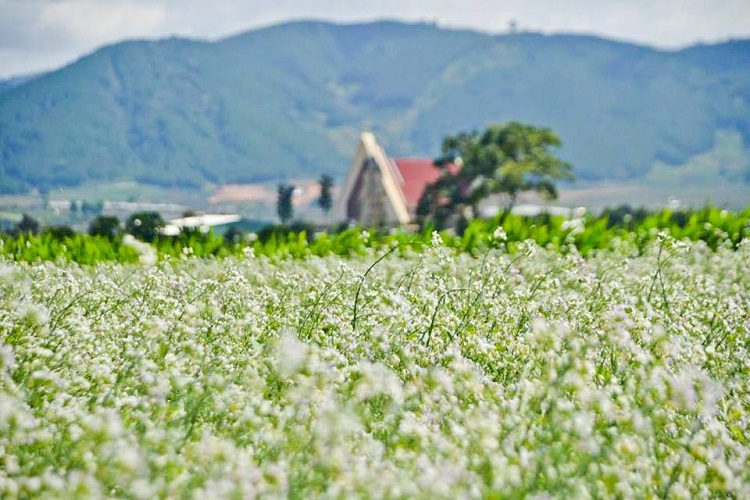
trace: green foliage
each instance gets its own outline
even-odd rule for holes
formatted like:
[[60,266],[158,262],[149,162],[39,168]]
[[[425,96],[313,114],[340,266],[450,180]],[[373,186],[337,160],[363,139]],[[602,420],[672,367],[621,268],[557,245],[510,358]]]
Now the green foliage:
[[101,236],[110,239],[114,239],[119,233],[120,227],[120,223],[118,218],[114,216],[107,216],[99,215],[91,221],[88,230],[88,234],[94,236]]
[[125,232],[143,241],[150,242],[154,241],[158,234],[158,229],[164,226],[165,222],[159,213],[151,211],[134,212],[127,220],[125,226]]
[[[662,211],[648,214],[636,221],[622,216],[618,221],[605,214],[599,217],[587,216],[571,219],[543,214],[532,218],[505,213],[494,218],[472,220],[461,234],[444,231],[439,233],[444,245],[460,253],[465,252],[477,256],[494,248],[504,247],[511,255],[522,251],[527,241],[564,253],[572,252],[587,256],[600,250],[624,247],[631,248],[634,253],[641,254],[656,240],[666,235],[678,241],[701,241],[714,250],[724,246],[735,248],[750,235],[750,209],[740,212],[731,212],[712,207],[694,211]],[[195,230],[187,230],[174,237],[156,236],[151,244],[159,257],[181,259],[189,257],[212,258],[252,255],[278,259],[333,255],[355,256],[397,247],[400,253],[420,250],[432,244],[434,229],[428,225],[419,233],[393,232],[355,227],[342,228],[337,232],[317,232],[314,226],[294,221],[291,225],[268,226],[258,233],[254,241],[227,239],[212,232],[205,233]],[[120,236],[57,235],[49,231],[41,235],[4,236],[0,241],[0,255],[19,261],[56,260],[60,258],[83,264],[91,264],[102,261],[132,262],[138,260],[138,251],[123,244]]]
[[327,174],[323,174],[319,180],[320,190],[320,194],[317,202],[321,209],[327,214],[331,210],[333,203],[332,190],[334,183],[333,177]]
[[[504,124],[492,124],[482,132],[461,133],[444,139],[441,149],[442,156],[435,160],[435,165],[443,170],[441,177],[426,188],[418,207],[418,215],[422,220],[433,219],[442,226],[448,215],[469,206],[474,214],[478,212],[477,205],[484,199],[493,194],[504,194],[507,198],[507,210],[513,207],[519,194],[528,191],[536,191],[549,200],[557,197],[556,181],[573,178],[572,167],[552,154],[551,149],[561,146],[560,138],[548,128],[536,127],[515,122]],[[460,166],[457,170],[446,167],[454,164]]]
[[92,236],[81,234],[76,234],[60,239],[49,233],[39,235],[22,234],[16,237],[5,237],[1,239],[0,254],[12,260],[31,263],[41,261],[56,261],[61,259],[79,264],[92,265],[103,262],[112,261],[126,263],[138,261],[138,253],[130,247],[123,245],[120,240],[112,240],[99,236]]
[[57,240],[63,240],[74,237],[76,233],[70,226],[60,225],[56,226],[51,226],[44,229],[43,234],[48,235]]
[[277,213],[282,225],[284,225],[293,218],[293,198],[295,187],[291,185],[279,184],[277,190]]
[[711,148],[717,129],[727,128],[740,134],[745,145],[750,144],[750,100],[744,98],[750,85],[749,41],[738,41],[669,52],[582,36],[549,36],[527,33],[497,36],[420,24],[380,23],[352,26],[305,22],[277,26],[210,43],[173,39],[154,42],[128,42],[105,47],[65,68],[16,85],[0,94],[0,192],[23,192],[34,186],[50,189],[90,181],[113,181],[124,176],[150,184],[196,187],[207,183],[254,182],[316,176],[325,171],[340,177],[350,162],[356,132],[367,122],[392,155],[433,155],[447,131],[482,128],[488,123],[515,119],[551,126],[565,143],[560,156],[575,165],[580,179],[631,179],[646,176],[656,160],[669,165],[681,165],[694,155]]
[[231,226],[223,235],[224,240],[228,243],[235,244],[241,243],[245,239],[246,233],[241,229],[237,226]]
[[38,234],[40,230],[40,226],[39,222],[28,214],[24,213],[21,220],[13,227],[12,233],[17,235],[22,234]]
[[217,235],[211,231],[207,233],[203,233],[198,230],[184,229],[176,236],[161,236],[156,239],[153,244],[160,255],[176,258],[191,256],[202,258],[211,257],[225,257],[232,254],[235,249],[233,243],[227,241],[221,236]]

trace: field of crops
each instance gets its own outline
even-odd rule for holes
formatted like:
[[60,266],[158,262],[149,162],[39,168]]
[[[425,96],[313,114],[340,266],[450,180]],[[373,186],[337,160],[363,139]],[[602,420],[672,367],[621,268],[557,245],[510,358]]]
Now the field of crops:
[[0,497],[182,497],[228,498],[260,496],[413,497],[511,497],[548,493],[557,497],[750,497],[750,242],[719,237],[712,246],[657,234],[646,244],[613,238],[608,248],[583,257],[575,247],[545,248],[531,241],[515,243],[509,252],[504,231],[495,231],[482,252],[456,252],[437,235],[420,247],[363,248],[357,257],[269,258],[248,248],[244,255],[222,259],[148,258],[132,264],[0,261]]
[[[712,249],[729,240],[734,247],[750,235],[750,208],[739,212],[732,212],[714,207],[708,207],[698,210],[673,211],[667,210],[651,213],[640,210],[622,213],[617,210],[597,216],[585,215],[573,219],[543,214],[534,218],[504,213],[495,218],[474,220],[458,234],[448,231],[440,233],[445,245],[457,250],[477,254],[494,245],[494,234],[498,228],[503,231],[509,253],[517,253],[519,244],[531,240],[543,247],[565,252],[572,243],[583,257],[596,250],[611,249],[622,241],[634,244],[640,254],[661,232],[679,240],[703,241]],[[151,243],[152,250],[145,251],[147,260],[162,258],[180,258],[184,256],[219,258],[243,255],[250,250],[255,255],[276,258],[304,258],[312,256],[363,256],[370,249],[387,248],[395,244],[419,251],[431,242],[433,229],[428,227],[417,233],[384,229],[366,230],[354,226],[337,231],[319,232],[311,226],[302,224],[295,230],[295,225],[262,231],[252,240],[229,240],[218,235],[189,231],[176,236],[161,236]],[[113,238],[72,233],[70,229],[52,227],[39,234],[0,235],[0,256],[13,261],[35,262],[48,260],[92,264],[108,261],[130,263],[142,260],[144,255],[140,243],[119,233]]]

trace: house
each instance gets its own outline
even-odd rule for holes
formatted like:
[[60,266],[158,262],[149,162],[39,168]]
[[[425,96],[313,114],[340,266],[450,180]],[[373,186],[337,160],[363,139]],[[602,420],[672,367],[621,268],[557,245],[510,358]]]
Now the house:
[[170,220],[161,230],[161,234],[168,236],[172,236],[179,235],[182,229],[198,229],[201,233],[206,233],[213,229],[215,231],[220,234],[224,232],[230,227],[241,221],[241,217],[237,214],[204,214],[184,217]]
[[344,183],[340,191],[334,206],[333,215],[336,220],[354,221],[367,226],[386,226],[409,225],[415,222],[417,205],[426,186],[439,178],[441,171],[433,165],[433,159],[390,158],[377,142],[375,136],[368,131],[361,134],[358,148]]

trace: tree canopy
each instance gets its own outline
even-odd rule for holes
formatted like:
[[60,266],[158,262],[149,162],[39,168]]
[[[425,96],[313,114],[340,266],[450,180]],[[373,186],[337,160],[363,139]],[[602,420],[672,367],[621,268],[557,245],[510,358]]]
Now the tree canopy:
[[293,217],[293,199],[295,187],[291,185],[279,184],[277,188],[277,213],[282,225],[286,225]]
[[12,234],[16,235],[25,234],[38,234],[40,231],[40,226],[39,222],[28,214],[24,213],[21,220],[15,225],[13,229]]
[[327,214],[331,210],[333,203],[332,190],[334,183],[333,177],[324,173],[319,180],[320,190],[320,195],[317,201],[322,210]]
[[143,241],[151,242],[157,237],[159,228],[164,226],[165,222],[159,213],[151,211],[140,211],[132,214],[127,220],[125,226],[125,232]]
[[561,147],[561,140],[551,129],[515,122],[504,124],[492,124],[482,132],[462,132],[454,136],[448,136],[443,140],[440,157],[435,160],[436,168],[442,168],[443,172],[438,180],[426,188],[418,208],[418,215],[423,218],[443,219],[458,210],[469,208],[475,217],[480,202],[489,196],[498,194],[503,196],[506,209],[512,208],[521,193],[533,190],[549,200],[557,197],[556,181],[574,178],[571,165],[556,157],[551,150]]
[[94,236],[98,235],[110,239],[114,239],[118,233],[120,224],[119,219],[114,216],[97,215],[91,222],[88,229],[88,234]]

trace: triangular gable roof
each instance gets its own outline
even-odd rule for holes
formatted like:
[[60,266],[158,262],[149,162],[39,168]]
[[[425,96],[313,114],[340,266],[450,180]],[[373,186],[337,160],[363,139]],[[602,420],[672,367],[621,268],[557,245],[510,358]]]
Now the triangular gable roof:
[[436,181],[442,173],[438,168],[436,168],[432,159],[410,158],[396,158],[391,160],[399,172],[402,181],[400,186],[409,208],[416,207],[427,185]]
[[360,137],[360,143],[356,154],[343,186],[340,196],[338,197],[334,213],[338,219],[347,219],[346,209],[347,203],[358,178],[368,158],[373,160],[380,170],[384,191],[400,224],[408,224],[411,220],[406,199],[402,191],[401,186],[403,179],[401,174],[395,167],[377,142],[374,135],[369,132],[363,132]]
[[[338,220],[347,220],[347,203],[355,187],[367,159],[371,158],[380,170],[384,191],[393,210],[400,224],[409,224],[412,220],[418,203],[427,184],[434,182],[441,176],[441,170],[435,167],[432,159],[414,158],[389,158],[384,151],[378,144],[373,133],[365,132],[360,135],[360,143],[335,206],[334,214]],[[451,164],[447,168],[452,171],[459,168]]]

